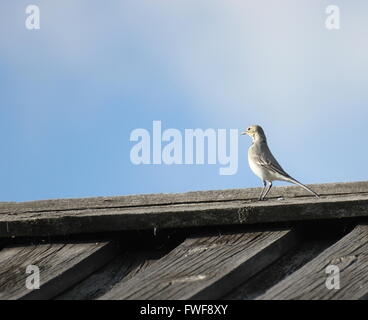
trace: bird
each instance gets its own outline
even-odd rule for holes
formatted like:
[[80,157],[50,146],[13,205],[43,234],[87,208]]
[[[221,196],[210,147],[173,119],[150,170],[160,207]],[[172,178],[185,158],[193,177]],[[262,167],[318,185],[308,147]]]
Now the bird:
[[265,200],[265,199],[273,184],[273,181],[286,181],[298,185],[314,195],[315,197],[319,198],[318,194],[295,179],[288,174],[284,170],[277,161],[271,152],[268,146],[266,136],[261,126],[257,125],[253,125],[244,130],[240,135],[249,135],[252,139],[253,143],[248,150],[248,159],[249,165],[254,174],[262,180],[264,186],[260,195],[259,201]]

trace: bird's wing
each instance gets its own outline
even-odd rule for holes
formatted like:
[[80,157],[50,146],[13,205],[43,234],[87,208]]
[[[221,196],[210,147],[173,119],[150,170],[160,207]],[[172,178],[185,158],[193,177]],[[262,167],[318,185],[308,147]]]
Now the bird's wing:
[[260,152],[258,152],[254,159],[257,164],[273,172],[275,172],[283,176],[288,177],[290,177],[289,176],[280,165],[274,157],[268,147],[267,144],[262,144],[261,149],[260,147]]

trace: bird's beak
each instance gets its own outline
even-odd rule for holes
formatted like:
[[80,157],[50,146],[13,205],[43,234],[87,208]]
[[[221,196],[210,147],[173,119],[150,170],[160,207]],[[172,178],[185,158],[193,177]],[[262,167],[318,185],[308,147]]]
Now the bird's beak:
[[240,133],[242,135],[246,135],[248,133],[245,131]]

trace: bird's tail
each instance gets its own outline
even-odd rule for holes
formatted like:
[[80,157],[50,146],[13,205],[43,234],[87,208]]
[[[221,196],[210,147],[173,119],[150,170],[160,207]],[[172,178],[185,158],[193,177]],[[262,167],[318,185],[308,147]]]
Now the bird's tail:
[[286,178],[288,179],[284,179],[290,182],[300,186],[301,187],[314,195],[318,198],[319,198],[319,195],[315,192],[295,179],[291,177]]

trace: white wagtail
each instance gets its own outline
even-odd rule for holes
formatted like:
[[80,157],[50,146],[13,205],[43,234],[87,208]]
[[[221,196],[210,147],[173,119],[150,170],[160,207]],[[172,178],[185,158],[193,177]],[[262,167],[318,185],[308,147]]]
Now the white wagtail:
[[[253,142],[248,151],[248,157],[249,165],[253,172],[263,181],[264,187],[261,193],[259,200],[264,200],[272,186],[272,182],[276,180],[290,182],[296,184],[318,197],[318,194],[313,191],[287,174],[282,168],[272,154],[268,147],[266,137],[262,128],[257,125],[253,125],[240,134],[244,135],[247,134],[252,138]],[[267,182],[269,183],[267,187]]]

